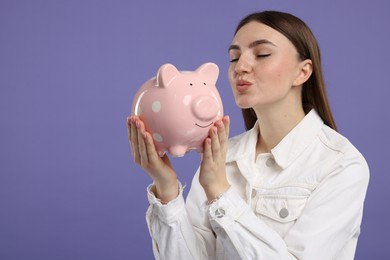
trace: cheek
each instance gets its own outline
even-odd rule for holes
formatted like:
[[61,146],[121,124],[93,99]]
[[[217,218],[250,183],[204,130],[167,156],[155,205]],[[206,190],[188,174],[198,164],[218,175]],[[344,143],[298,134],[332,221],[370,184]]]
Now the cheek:
[[279,62],[270,67],[268,74],[270,76],[270,80],[273,80],[275,84],[279,87],[291,87],[292,83],[292,74],[293,70],[292,65],[286,62]]

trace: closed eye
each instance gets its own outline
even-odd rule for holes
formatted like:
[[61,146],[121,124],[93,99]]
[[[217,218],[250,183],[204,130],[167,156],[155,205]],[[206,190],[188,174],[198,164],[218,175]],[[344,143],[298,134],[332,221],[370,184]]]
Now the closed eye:
[[263,54],[259,55],[256,55],[257,58],[265,58],[270,56],[272,54]]
[[[271,56],[271,54],[263,54],[259,55],[256,55],[257,58],[265,58]],[[232,60],[231,58],[229,62],[232,63],[236,62],[240,59],[238,58],[233,58]]]

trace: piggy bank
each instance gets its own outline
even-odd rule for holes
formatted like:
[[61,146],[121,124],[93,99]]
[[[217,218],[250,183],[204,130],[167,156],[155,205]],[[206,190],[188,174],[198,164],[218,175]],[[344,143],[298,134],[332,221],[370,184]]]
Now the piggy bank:
[[194,71],[179,71],[173,64],[165,64],[160,67],[155,77],[145,82],[138,91],[135,96],[133,101],[132,110],[133,114],[139,116],[144,123],[147,130],[153,138],[156,149],[159,155],[163,156],[167,150],[173,156],[182,156],[191,150],[196,150],[201,153],[203,150],[203,143],[214,123],[223,117],[223,106],[216,84],[219,72],[218,66],[213,63],[205,63]]

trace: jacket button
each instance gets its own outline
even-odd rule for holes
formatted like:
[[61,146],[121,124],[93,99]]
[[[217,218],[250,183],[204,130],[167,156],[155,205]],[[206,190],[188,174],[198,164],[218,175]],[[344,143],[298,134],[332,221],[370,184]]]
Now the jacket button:
[[251,194],[251,198],[254,199],[255,198],[257,194],[256,190],[252,190]]
[[279,212],[279,216],[282,218],[286,218],[289,214],[289,212],[287,208],[282,208]]
[[225,214],[225,210],[221,208],[218,208],[215,212],[215,216],[218,218],[222,218]]
[[268,158],[266,161],[266,165],[267,167],[271,167],[275,164],[275,160],[272,158]]

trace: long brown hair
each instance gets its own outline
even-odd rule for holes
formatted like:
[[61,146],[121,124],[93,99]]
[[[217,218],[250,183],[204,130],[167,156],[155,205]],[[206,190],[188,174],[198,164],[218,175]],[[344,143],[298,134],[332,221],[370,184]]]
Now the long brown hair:
[[[302,90],[302,103],[305,113],[307,113],[314,108],[322,119],[324,123],[335,130],[337,130],[335,122],[333,117],[331,111],[326,93],[322,70],[320,52],[318,44],[310,28],[300,19],[292,14],[276,11],[264,11],[250,14],[240,21],[236,29],[235,35],[239,29],[248,23],[254,21],[264,24],[278,31],[290,40],[297,50],[298,53],[301,60],[309,59],[312,61],[313,69],[312,75],[310,77],[303,85]],[[257,120],[257,116],[252,108],[242,109],[242,112],[245,124],[247,130],[252,128]]]

